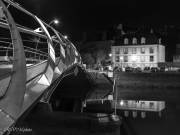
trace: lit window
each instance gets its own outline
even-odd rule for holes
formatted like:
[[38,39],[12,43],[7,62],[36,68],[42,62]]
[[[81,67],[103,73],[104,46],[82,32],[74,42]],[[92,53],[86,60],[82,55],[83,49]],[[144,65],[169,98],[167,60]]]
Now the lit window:
[[145,62],[145,56],[141,56],[140,58],[141,62]]
[[124,106],[128,106],[128,101],[126,100],[124,100]]
[[150,53],[154,53],[154,48],[152,47],[150,47],[149,50]]
[[124,40],[124,44],[128,44],[128,38],[125,38]]
[[141,108],[145,108],[145,102],[141,102]]
[[137,106],[137,105],[136,101],[132,101],[131,103],[131,107],[136,108]]
[[120,61],[119,56],[114,57],[116,58],[115,61],[118,62]]
[[128,56],[124,56],[124,62],[128,62]]
[[145,37],[142,37],[141,40],[141,44],[145,44],[146,41],[144,40],[146,40]]
[[131,58],[131,59],[133,62],[137,61],[138,57],[136,55],[132,55]]
[[132,48],[132,53],[135,54],[136,54],[136,48]]
[[154,103],[152,102],[150,102],[149,107],[150,109],[154,109]]
[[133,44],[137,44],[137,38],[133,38],[132,42]]
[[115,54],[119,54],[120,52],[120,51],[117,47],[115,50]]
[[150,56],[150,62],[153,62],[154,60],[154,56]]
[[141,53],[144,54],[145,52],[145,48],[141,48]]
[[123,50],[124,54],[128,54],[128,48],[124,48]]

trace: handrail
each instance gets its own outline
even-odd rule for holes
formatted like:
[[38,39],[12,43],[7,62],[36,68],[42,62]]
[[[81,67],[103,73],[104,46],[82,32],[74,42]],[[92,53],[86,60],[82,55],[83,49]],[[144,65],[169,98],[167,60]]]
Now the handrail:
[[[17,25],[17,27],[19,31],[20,32],[24,33],[29,34],[40,37],[44,39],[47,39],[46,35],[45,35],[38,33],[31,29],[24,27],[25,28],[19,27]],[[0,27],[4,28],[9,29],[9,27],[7,23],[4,23],[0,21]],[[59,41],[54,39],[53,40],[52,38],[53,42],[59,43]]]
[[33,54],[37,54],[41,56],[44,56],[48,57],[48,53],[45,55],[46,54],[41,54],[37,52],[35,52],[28,50],[24,49],[26,50],[23,51],[33,53]]
[[[7,55],[14,54],[10,61],[12,66],[11,72],[12,70],[13,74],[11,74],[11,79],[7,89],[6,96],[0,100],[0,118],[2,118],[0,122],[0,134],[1,135],[19,119],[31,106],[33,104],[40,100],[40,98],[46,94],[48,95],[52,93],[51,85],[56,77],[59,77],[63,74],[58,74],[58,76],[54,76],[56,71],[64,72],[75,64],[79,64],[81,58],[74,45],[70,41],[65,39],[64,36],[49,25],[22,7],[10,0],[0,0],[0,4],[5,16],[7,20],[0,20],[0,28],[10,30],[12,44],[9,38],[0,39],[4,46],[0,46],[4,51],[6,48]],[[39,25],[43,29],[44,33],[39,33],[29,28],[20,25],[14,22],[14,20],[7,8],[7,4],[12,6],[26,14],[32,17]],[[23,43],[25,44],[27,40],[22,41],[20,33],[23,33],[41,38],[46,40],[48,42],[44,42],[47,48],[48,53],[45,51],[38,50],[36,45],[36,49],[28,46],[24,46]],[[39,60],[37,64],[32,65],[28,67],[26,63],[27,61],[25,52],[27,52],[27,57],[30,54],[38,54],[40,56],[44,56],[48,59],[43,60]],[[54,32],[58,38],[56,39],[51,36],[47,28],[51,28]],[[60,47],[54,51],[56,42]],[[61,54],[58,62],[56,54],[62,53]],[[31,79],[35,79],[29,82],[27,75]],[[63,66],[61,69],[61,61]],[[10,44],[9,46],[5,44]],[[13,53],[11,52],[13,49]],[[3,131],[1,131],[2,127]],[[10,46],[13,45],[13,47]]]
[[[38,52],[34,52],[35,49],[34,49],[32,51],[27,49],[24,49],[25,52],[30,52],[34,54],[38,54],[42,56],[47,56],[48,57],[48,53],[45,53],[46,52],[38,51],[41,52],[41,53],[38,53]],[[9,49],[9,50],[13,50],[13,48],[11,47],[0,46],[0,48],[3,48],[3,49]],[[0,50],[1,53],[2,51],[7,51],[7,50]],[[37,51],[37,50],[36,51]],[[42,54],[41,54],[42,53]]]
[[[0,46],[0,48],[5,49],[14,50],[13,49],[13,47]],[[5,51],[6,51],[7,50],[5,50]]]
[[[15,23],[13,18],[8,10],[6,6],[2,0],[0,0],[0,6],[1,6],[5,16],[7,20],[7,24],[10,31],[13,45],[14,49],[13,54],[13,58],[16,60],[13,62],[13,66],[12,70],[15,71],[14,74],[11,75],[11,79],[7,90],[6,92],[6,96],[2,99],[1,98],[0,107],[4,111],[0,113],[2,120],[2,122],[6,122],[6,126],[5,124],[2,128],[7,129],[7,127],[10,127],[18,117],[21,110],[23,99],[24,101],[24,96],[26,84],[25,85],[26,75],[26,66],[25,55],[23,45],[20,34]],[[7,122],[7,120],[1,116],[6,115],[10,116],[8,118],[10,121]],[[0,134],[3,133],[1,128]]]
[[[48,54],[44,52],[39,50],[40,49],[35,49],[30,47],[24,46],[24,48],[27,48],[31,50],[45,54]],[[47,49],[48,49],[48,48],[47,47]]]
[[1,43],[10,44],[12,44],[12,42],[2,41],[0,40]]
[[[6,2],[11,5],[15,8],[21,11],[34,18],[35,19],[36,19],[35,16],[37,16],[33,14],[28,11],[21,6],[17,3],[15,3],[9,0],[3,0]],[[42,20],[43,24],[44,24],[50,28],[51,28],[51,26],[43,21]]]

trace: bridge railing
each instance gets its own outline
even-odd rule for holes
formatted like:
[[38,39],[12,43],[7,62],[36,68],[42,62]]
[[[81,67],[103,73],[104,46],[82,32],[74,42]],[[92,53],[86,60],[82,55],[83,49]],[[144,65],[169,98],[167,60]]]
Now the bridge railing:
[[[36,49],[25,46],[24,45],[24,50],[26,58],[26,62],[27,66],[30,64],[36,64],[43,61],[43,60],[47,60],[48,58],[48,53],[44,52],[40,50],[36,50]],[[7,65],[11,64],[12,66],[13,58],[13,47],[9,47],[3,46],[1,44],[0,49],[0,64]]]
[[[81,59],[80,55],[73,44],[61,34],[49,25],[44,22],[36,16],[28,11],[18,4],[10,0],[0,0],[0,56],[9,62],[4,65],[12,64],[12,66],[7,76],[3,77],[3,80],[0,79],[0,84],[1,89],[0,94],[0,135],[7,131],[9,127],[13,126],[19,117],[29,109],[31,105],[36,103],[42,99],[44,95],[53,89],[48,89],[52,82],[55,74],[61,75],[62,73],[70,67],[75,64],[81,64]],[[33,64],[32,66],[28,67],[27,66],[28,63]]]

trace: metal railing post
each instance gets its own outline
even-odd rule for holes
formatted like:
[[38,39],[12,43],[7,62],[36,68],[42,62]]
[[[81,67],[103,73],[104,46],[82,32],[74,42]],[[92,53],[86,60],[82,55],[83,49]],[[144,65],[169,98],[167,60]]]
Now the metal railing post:
[[117,90],[116,86],[117,74],[116,76],[115,72],[113,72],[114,76],[113,74],[114,79],[113,77],[114,81],[113,82],[113,95],[115,96],[114,105],[114,112],[116,116],[117,112]]

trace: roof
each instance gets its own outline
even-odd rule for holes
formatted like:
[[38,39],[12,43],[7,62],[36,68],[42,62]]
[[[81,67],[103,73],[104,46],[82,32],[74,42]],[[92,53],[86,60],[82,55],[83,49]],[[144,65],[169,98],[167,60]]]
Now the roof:
[[[119,37],[116,37],[115,41],[114,46],[125,45],[133,45],[132,40],[133,42],[133,38],[136,38],[137,40],[137,44],[135,45],[140,44],[141,44],[141,38],[144,37],[145,39],[145,45],[148,44],[146,45],[153,44],[159,44],[159,40],[161,37],[159,34],[155,33],[149,33],[141,32],[138,32],[134,33],[130,33],[118,36]],[[127,38],[128,40],[128,44],[124,44],[124,39]]]

